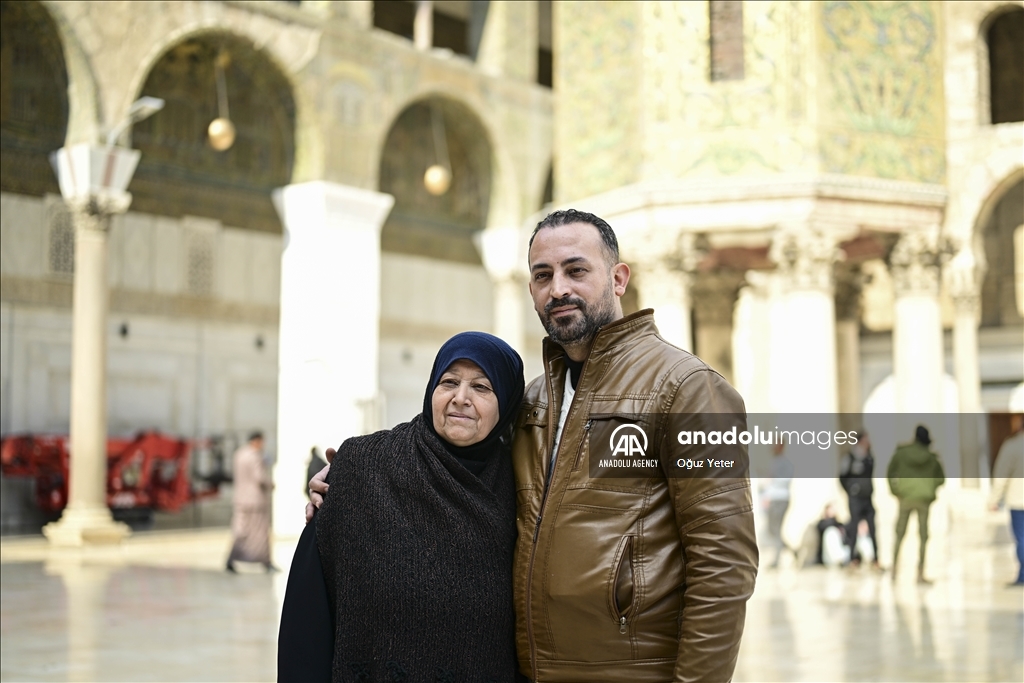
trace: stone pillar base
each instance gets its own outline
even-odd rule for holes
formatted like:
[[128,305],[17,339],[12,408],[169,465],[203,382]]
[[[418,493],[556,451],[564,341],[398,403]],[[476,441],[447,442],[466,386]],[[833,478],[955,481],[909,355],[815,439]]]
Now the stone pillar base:
[[44,526],[43,532],[52,545],[59,547],[81,547],[89,545],[105,545],[118,544],[132,532],[128,525],[113,520],[108,509],[99,507],[98,509],[66,509],[60,520]]

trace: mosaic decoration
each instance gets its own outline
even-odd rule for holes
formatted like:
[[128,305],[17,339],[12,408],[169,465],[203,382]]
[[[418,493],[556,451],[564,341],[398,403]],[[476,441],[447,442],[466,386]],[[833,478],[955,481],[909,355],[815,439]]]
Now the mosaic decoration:
[[940,6],[927,2],[871,2],[842,0],[819,4],[819,63],[823,71],[820,93],[821,121],[820,125],[822,170],[827,172],[936,183],[944,181],[944,117]]
[[558,91],[555,119],[555,186],[559,201],[585,197],[635,182],[638,178],[641,159],[640,93],[637,88],[641,74],[640,26],[643,3],[621,2],[559,2],[554,13],[555,33],[558,44],[555,48]]
[[806,128],[807,106],[804,59],[810,27],[810,11],[800,2],[771,2],[745,3],[744,10],[745,77],[737,80],[711,82],[709,77],[710,41],[707,3],[679,2],[644,2],[645,70],[644,74],[645,128],[645,176],[650,177],[676,177],[690,175],[729,175],[804,168],[813,161]]
[[57,180],[47,156],[64,145],[69,113],[67,96],[68,80],[56,25],[39,2],[10,2],[6,0],[0,4],[0,90],[0,190],[38,196],[48,193],[59,193]]

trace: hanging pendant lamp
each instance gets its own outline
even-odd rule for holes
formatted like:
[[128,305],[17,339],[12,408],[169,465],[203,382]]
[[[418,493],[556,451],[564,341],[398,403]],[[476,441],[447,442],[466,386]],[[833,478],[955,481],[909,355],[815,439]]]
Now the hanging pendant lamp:
[[428,192],[435,196],[444,195],[450,187],[452,176],[446,141],[443,118],[435,101],[431,105],[431,113],[436,163],[430,166],[424,174],[424,184]]
[[233,144],[236,137],[236,130],[229,117],[228,100],[224,70],[230,63],[230,56],[227,52],[222,50],[215,59],[215,77],[218,100],[218,116],[208,125],[208,137],[211,147],[217,151],[227,151]]

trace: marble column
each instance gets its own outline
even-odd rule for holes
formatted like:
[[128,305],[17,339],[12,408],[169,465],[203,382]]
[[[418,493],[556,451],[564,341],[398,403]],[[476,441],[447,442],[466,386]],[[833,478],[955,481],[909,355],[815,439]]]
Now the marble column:
[[773,319],[772,324],[785,329],[785,343],[781,349],[773,349],[773,363],[781,367],[800,368],[800,372],[790,374],[784,385],[772,381],[777,412],[811,413],[838,413],[834,286],[833,267],[840,254],[834,240],[824,233],[801,226],[780,232],[771,248],[771,257],[778,265],[777,271],[781,292],[780,318]]
[[654,308],[656,324],[663,338],[678,347],[693,352],[691,321],[691,306],[690,291],[692,276],[663,259],[644,263],[637,279],[637,290],[640,308]]
[[981,308],[980,290],[981,274],[972,249],[965,245],[953,259],[946,274],[947,290],[954,303],[955,314],[953,334],[954,373],[957,385],[960,416],[960,443],[961,467],[965,488],[977,488],[979,483],[981,448],[981,390],[978,345],[978,330]]
[[771,327],[770,295],[772,275],[764,272],[748,271],[744,278],[744,284],[740,289],[735,307],[732,338],[732,361],[734,386],[743,398],[748,413],[768,413],[770,409],[769,382],[771,362],[771,345],[765,341]]
[[525,312],[524,300],[528,290],[527,283],[528,274],[524,240],[528,240],[519,228],[511,226],[486,229],[476,234],[475,242],[494,287],[493,332],[524,356],[526,343],[524,318]]
[[672,236],[661,233],[652,233],[639,240],[629,258],[636,258],[634,274],[640,308],[652,308],[655,312],[655,321],[663,338],[682,349],[693,352],[694,348],[693,332],[691,323],[692,307],[692,289],[697,266],[707,253],[707,247],[699,236],[689,233],[678,233]]
[[107,504],[107,398],[106,394],[108,285],[108,236],[111,215],[126,212],[132,197],[125,190],[138,162],[140,152],[117,147],[82,144],[58,151],[54,156],[62,194],[70,210],[75,230],[75,267],[73,287],[69,492],[68,504],[59,520],[44,527],[43,532],[53,545],[77,547],[92,544],[118,543],[131,532],[126,524],[114,522]]
[[314,181],[285,187],[274,192],[274,200],[285,228],[285,246],[282,254],[279,346],[278,418],[273,527],[276,534],[295,535],[302,530],[306,466],[311,447],[337,447],[344,439],[381,428],[378,361],[381,275],[380,229],[395,200],[389,195],[322,181]]
[[433,4],[432,0],[416,0],[416,5],[413,30],[414,36],[414,44],[416,49],[427,51],[432,48],[433,40]]
[[894,286],[893,351],[893,365],[896,384],[896,412],[925,415],[939,413],[942,409],[942,378],[944,373],[942,327],[940,312],[939,289],[940,264],[942,256],[937,229],[906,233],[899,240],[888,258]]
[[840,417],[840,429],[858,429],[863,426],[861,420],[862,399],[860,380],[860,297],[863,281],[859,267],[840,263],[836,269],[835,297],[836,317],[836,347],[837,355],[838,409]]

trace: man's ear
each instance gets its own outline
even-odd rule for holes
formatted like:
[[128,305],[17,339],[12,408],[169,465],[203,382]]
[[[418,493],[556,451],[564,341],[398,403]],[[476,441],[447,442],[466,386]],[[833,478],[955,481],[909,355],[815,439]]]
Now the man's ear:
[[613,291],[615,296],[619,297],[623,296],[626,290],[631,273],[628,265],[621,262],[612,267]]

